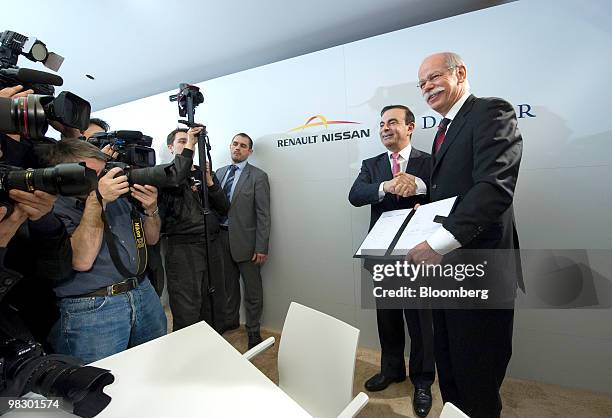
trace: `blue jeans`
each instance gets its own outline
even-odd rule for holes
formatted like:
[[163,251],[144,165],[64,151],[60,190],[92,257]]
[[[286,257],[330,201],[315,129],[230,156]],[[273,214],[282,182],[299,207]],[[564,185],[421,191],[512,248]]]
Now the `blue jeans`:
[[156,338],[165,335],[167,330],[166,317],[159,298],[148,279],[144,279],[137,288],[121,295],[77,298],[63,298],[58,301],[60,317],[51,330],[49,340],[54,352],[74,356],[81,359],[84,363],[90,363]]

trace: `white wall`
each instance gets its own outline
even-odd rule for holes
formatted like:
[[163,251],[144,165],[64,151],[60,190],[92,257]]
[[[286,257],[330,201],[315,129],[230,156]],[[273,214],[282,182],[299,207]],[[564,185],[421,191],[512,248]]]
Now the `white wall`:
[[[515,203],[519,234],[524,248],[559,248],[612,249],[612,227],[608,217],[612,207],[612,120],[607,99],[612,66],[611,37],[612,5],[603,0],[585,3],[576,1],[521,1],[364,40],[201,83],[207,101],[197,110],[197,119],[208,125],[216,168],[229,162],[227,146],[234,133],[244,130],[255,139],[255,153],[250,161],[268,172],[271,181],[273,222],[269,262],[263,269],[265,293],[264,326],[280,329],[290,301],[295,300],[335,316],[362,329],[361,345],[378,348],[374,311],[361,309],[359,263],[351,258],[367,231],[369,208],[352,209],[347,200],[348,191],[360,167],[361,160],[384,151],[377,134],[380,107],[395,102],[409,105],[418,117],[413,143],[419,149],[430,150],[434,130],[422,128],[422,116],[432,115],[415,87],[417,70],[423,56],[446,49],[460,53],[466,62],[473,93],[480,96],[501,96],[516,105],[529,103],[535,116],[518,120],[524,139],[524,154]],[[509,375],[588,389],[612,392],[612,312],[608,310],[517,310],[515,324],[514,354]],[[168,101],[169,92],[97,112],[116,129],[137,129],[155,137],[158,152],[165,148],[165,135],[176,126],[176,104]],[[371,129],[369,138],[279,148],[277,140],[353,129]],[[361,125],[331,125],[287,133],[317,113],[335,120],[357,121]],[[600,271],[611,272],[604,255]]]

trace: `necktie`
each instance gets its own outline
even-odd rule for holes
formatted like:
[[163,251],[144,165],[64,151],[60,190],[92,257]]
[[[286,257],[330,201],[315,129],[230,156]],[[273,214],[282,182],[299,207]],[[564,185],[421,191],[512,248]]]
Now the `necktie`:
[[446,118],[443,118],[440,122],[434,141],[434,153],[437,153],[440,148],[444,142],[447,128],[451,120]]
[[231,195],[231,191],[233,183],[235,177],[235,173],[238,168],[236,165],[231,165],[229,169],[229,173],[228,173],[226,181],[223,187],[224,192],[229,202],[231,201],[230,197]]
[[[399,155],[399,153],[395,152],[391,154],[392,162],[392,172],[393,176],[400,172]],[[400,197],[401,196],[397,195],[395,197],[398,201]]]
[[399,155],[399,153],[395,152],[391,154],[392,162],[392,173],[394,176],[398,173],[400,172]]

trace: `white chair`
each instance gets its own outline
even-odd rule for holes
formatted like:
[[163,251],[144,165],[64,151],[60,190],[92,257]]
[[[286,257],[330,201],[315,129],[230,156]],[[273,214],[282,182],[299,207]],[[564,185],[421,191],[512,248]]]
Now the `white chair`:
[[453,404],[449,402],[448,402],[444,404],[441,414],[439,418],[470,418]]
[[[348,418],[356,416],[367,403],[370,398],[362,392],[352,399],[353,382],[357,347],[360,330],[328,315],[292,301],[282,331],[278,354],[279,387],[298,403],[309,413],[315,417],[325,418],[329,417]],[[251,359],[274,344],[274,339],[271,337],[245,353],[245,358]]]

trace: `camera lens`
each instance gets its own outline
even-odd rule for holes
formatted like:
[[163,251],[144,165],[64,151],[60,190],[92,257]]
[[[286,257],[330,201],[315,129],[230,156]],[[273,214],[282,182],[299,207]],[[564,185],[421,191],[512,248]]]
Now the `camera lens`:
[[9,171],[6,175],[6,179],[2,183],[6,190],[15,189],[31,192],[39,190],[52,194],[57,194],[65,196],[74,196],[85,195],[96,188],[97,178],[95,171],[86,167],[84,163],[67,163],[48,168],[38,169],[17,170]]
[[54,98],[50,96],[32,95],[12,99],[4,98],[0,98],[0,132],[7,133],[18,134],[27,138],[43,138],[48,128],[47,118],[45,114],[44,106]]

